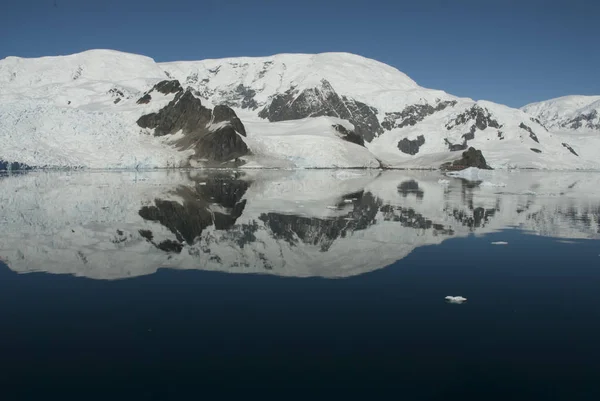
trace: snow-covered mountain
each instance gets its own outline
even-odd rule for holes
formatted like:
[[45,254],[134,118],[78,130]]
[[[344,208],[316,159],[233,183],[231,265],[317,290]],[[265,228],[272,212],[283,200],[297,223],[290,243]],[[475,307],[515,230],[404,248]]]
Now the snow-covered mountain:
[[490,233],[516,226],[535,234],[566,239],[600,238],[600,174],[589,172],[562,173],[498,171],[478,172],[471,182],[432,171],[320,170],[300,171],[250,170],[244,171],[169,170],[149,172],[38,172],[0,177],[0,260],[17,272],[45,271],[56,274],[71,274],[99,279],[115,279],[151,274],[161,267],[297,276],[347,277],[385,267],[405,257],[418,247],[438,244],[448,239]]
[[495,168],[512,167],[565,169],[579,168],[600,168],[600,160],[593,154],[600,144],[574,134],[568,137],[552,132],[540,121],[523,111],[488,102],[455,97],[442,91],[423,88],[397,69],[376,61],[347,53],[301,54],[284,54],[267,57],[157,63],[147,57],[107,50],[93,50],[74,55],[33,59],[10,57],[0,61],[0,166],[70,166],[100,168],[137,168],[218,165],[291,168],[322,167],[436,167],[459,158],[468,146],[481,150],[489,165]]
[[540,120],[546,127],[559,130],[590,131],[594,131],[600,134],[600,96],[567,96],[530,104],[523,107],[522,110],[530,114]]

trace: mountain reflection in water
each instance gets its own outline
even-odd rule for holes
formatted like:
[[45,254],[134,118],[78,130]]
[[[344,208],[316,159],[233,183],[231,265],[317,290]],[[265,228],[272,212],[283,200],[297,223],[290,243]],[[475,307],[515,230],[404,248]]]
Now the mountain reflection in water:
[[0,259],[16,272],[43,271],[58,274],[71,274],[98,279],[116,279],[151,274],[160,268],[217,270],[234,273],[262,273],[289,276],[347,277],[382,268],[403,258],[417,247],[438,244],[448,238],[484,234],[515,226],[536,234],[566,239],[600,238],[600,177],[594,173],[495,172],[491,182],[473,182],[443,176],[438,172],[397,171],[220,171],[105,172],[34,172],[0,177],[0,227],[4,233],[0,245]]

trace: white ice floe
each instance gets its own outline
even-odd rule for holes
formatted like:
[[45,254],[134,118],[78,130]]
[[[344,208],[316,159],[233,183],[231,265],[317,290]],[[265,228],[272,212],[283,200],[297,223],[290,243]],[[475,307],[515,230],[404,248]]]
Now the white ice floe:
[[494,241],[496,242],[491,242],[492,245],[508,245],[508,242],[500,241]]
[[495,183],[487,181],[483,181],[485,182],[480,183],[480,187],[506,187],[506,184],[501,182],[499,183]]
[[461,304],[467,301],[467,298],[460,296],[446,296],[445,299],[448,303],[457,304]]

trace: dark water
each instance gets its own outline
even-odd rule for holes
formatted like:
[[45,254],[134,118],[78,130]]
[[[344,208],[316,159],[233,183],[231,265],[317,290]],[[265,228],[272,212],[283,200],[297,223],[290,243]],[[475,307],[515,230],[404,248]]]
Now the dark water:
[[[88,198],[62,195],[67,189],[37,184],[38,210],[24,200],[2,209],[2,257],[8,264],[0,262],[0,400],[77,399],[182,400],[220,397],[233,392],[251,396],[245,389],[258,388],[288,397],[292,389],[326,389],[333,396],[355,395],[357,389],[405,400],[599,400],[600,396],[600,246],[596,200],[574,193],[568,198],[541,195],[545,179],[535,178],[537,196],[508,186],[490,191],[458,181],[441,189],[445,200],[427,203],[428,195],[435,198],[437,177],[424,176],[407,186],[405,177],[386,178],[380,188],[392,186],[397,200],[368,180],[362,194],[344,185],[340,196],[355,199],[346,212],[327,208],[331,199],[321,204],[334,215],[315,216],[315,199],[301,201],[303,213],[282,213],[284,199],[267,207],[262,203],[276,184],[270,177],[257,193],[250,193],[254,180],[240,197],[238,190],[228,197],[212,190],[213,206],[194,207],[179,199],[182,210],[169,203],[168,211],[148,222],[148,210],[130,216],[117,201],[97,204],[98,192]],[[268,216],[241,246],[237,236],[246,215],[252,216],[255,209]],[[183,256],[206,238],[211,238],[209,258],[198,257],[197,268],[190,268]],[[133,210],[162,206],[155,194],[128,196],[115,189],[114,199],[150,198],[133,205]],[[157,248],[160,225],[179,227],[162,233],[181,248],[166,250]],[[345,271],[352,258],[335,265],[329,255],[338,251],[340,260],[354,251],[362,270]],[[141,265],[170,264],[175,268],[141,272],[126,265],[141,260]],[[153,243],[142,237],[119,240],[143,226],[154,230]],[[397,249],[411,243],[410,253],[400,252],[395,263],[381,265]],[[267,259],[271,269],[255,270],[255,252]],[[459,305],[444,302],[445,295],[464,295],[469,301]],[[207,223],[200,210],[223,213]],[[53,199],[51,212],[40,213],[38,208]],[[114,222],[102,215],[102,207],[111,208]],[[333,193],[340,180],[324,181]],[[141,191],[159,184],[150,177]],[[554,177],[548,187],[561,192]],[[336,231],[341,221],[349,222],[343,231]],[[277,244],[280,259],[268,248]],[[364,242],[385,244],[371,249]],[[111,226],[111,234],[103,237],[106,225]],[[123,267],[116,275],[112,262]],[[99,184],[106,200],[108,188]],[[240,266],[242,252],[248,267]],[[227,233],[217,241],[215,232]],[[497,221],[500,228],[487,231]],[[193,233],[191,246],[185,238]]]

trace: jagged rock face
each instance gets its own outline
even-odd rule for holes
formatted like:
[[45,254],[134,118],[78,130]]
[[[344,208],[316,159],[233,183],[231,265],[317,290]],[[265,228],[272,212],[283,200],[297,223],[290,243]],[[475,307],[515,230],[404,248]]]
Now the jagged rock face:
[[243,124],[236,114],[230,107],[222,105],[217,105],[213,110],[213,119],[212,123],[217,124],[223,122],[229,122],[236,131],[243,136],[246,136],[246,132],[245,128]]
[[398,146],[399,150],[407,154],[412,155],[416,155],[419,151],[420,147],[425,143],[425,138],[423,135],[419,135],[416,140],[410,140],[406,138],[399,141]]
[[498,130],[502,126],[494,119],[493,119],[491,114],[488,110],[477,105],[474,105],[469,109],[459,115],[446,124],[446,128],[449,130],[459,125],[464,125],[471,121],[474,121],[475,127],[480,130],[484,130],[488,127],[497,128]]
[[182,149],[195,149],[195,158],[206,159],[212,161],[222,162],[234,159],[249,154],[249,150],[240,135],[246,136],[246,131],[243,124],[232,109],[227,106],[219,105],[213,110],[204,107],[200,99],[194,96],[191,90],[183,91],[177,81],[163,81],[155,86],[154,89],[168,93],[177,90],[175,97],[169,104],[156,113],[150,113],[139,118],[137,124],[143,128],[154,129],[154,136],[172,135],[182,130],[183,138],[177,140],[176,144]]
[[519,128],[526,130],[529,134],[530,138],[533,140],[537,143],[539,143],[538,137],[537,136],[530,127],[524,124],[525,123],[520,123]]
[[427,104],[419,104],[406,107],[402,112],[386,113],[384,121],[381,125],[384,129],[391,130],[397,128],[402,128],[408,126],[413,126],[428,116],[434,114],[435,112],[444,110],[445,108],[455,106],[458,101],[440,101],[434,106]]
[[344,140],[364,147],[364,139],[353,131],[348,130],[343,126],[339,124],[332,125],[339,135],[340,138]]
[[534,152],[540,154],[538,153],[542,153],[543,152],[539,149],[535,148],[530,148],[530,150]]
[[331,84],[326,80],[322,80],[320,87],[306,89],[299,93],[294,87],[282,94],[278,94],[274,96],[269,104],[258,113],[259,117],[267,119],[272,122],[284,121],[323,116],[338,117],[349,121],[354,125],[356,134],[360,135],[365,141],[370,142],[383,131],[377,117],[377,110],[361,102],[337,94]]
[[461,158],[451,163],[447,163],[441,166],[442,169],[455,170],[461,170],[469,167],[473,167],[481,169],[492,169],[488,165],[481,151],[471,147],[463,153]]
[[244,109],[256,110],[259,106],[255,99],[256,94],[255,90],[245,86],[243,84],[239,84],[233,91],[220,91],[220,95],[223,100],[223,104],[232,107],[238,107]]
[[593,110],[586,114],[582,114],[562,124],[563,127],[568,128],[575,129],[584,128],[600,130],[600,124],[599,115],[597,110]]
[[154,86],[150,92],[155,91],[159,92],[166,95],[181,92],[183,89],[181,85],[178,80],[172,80],[168,81],[162,81],[158,83]]

